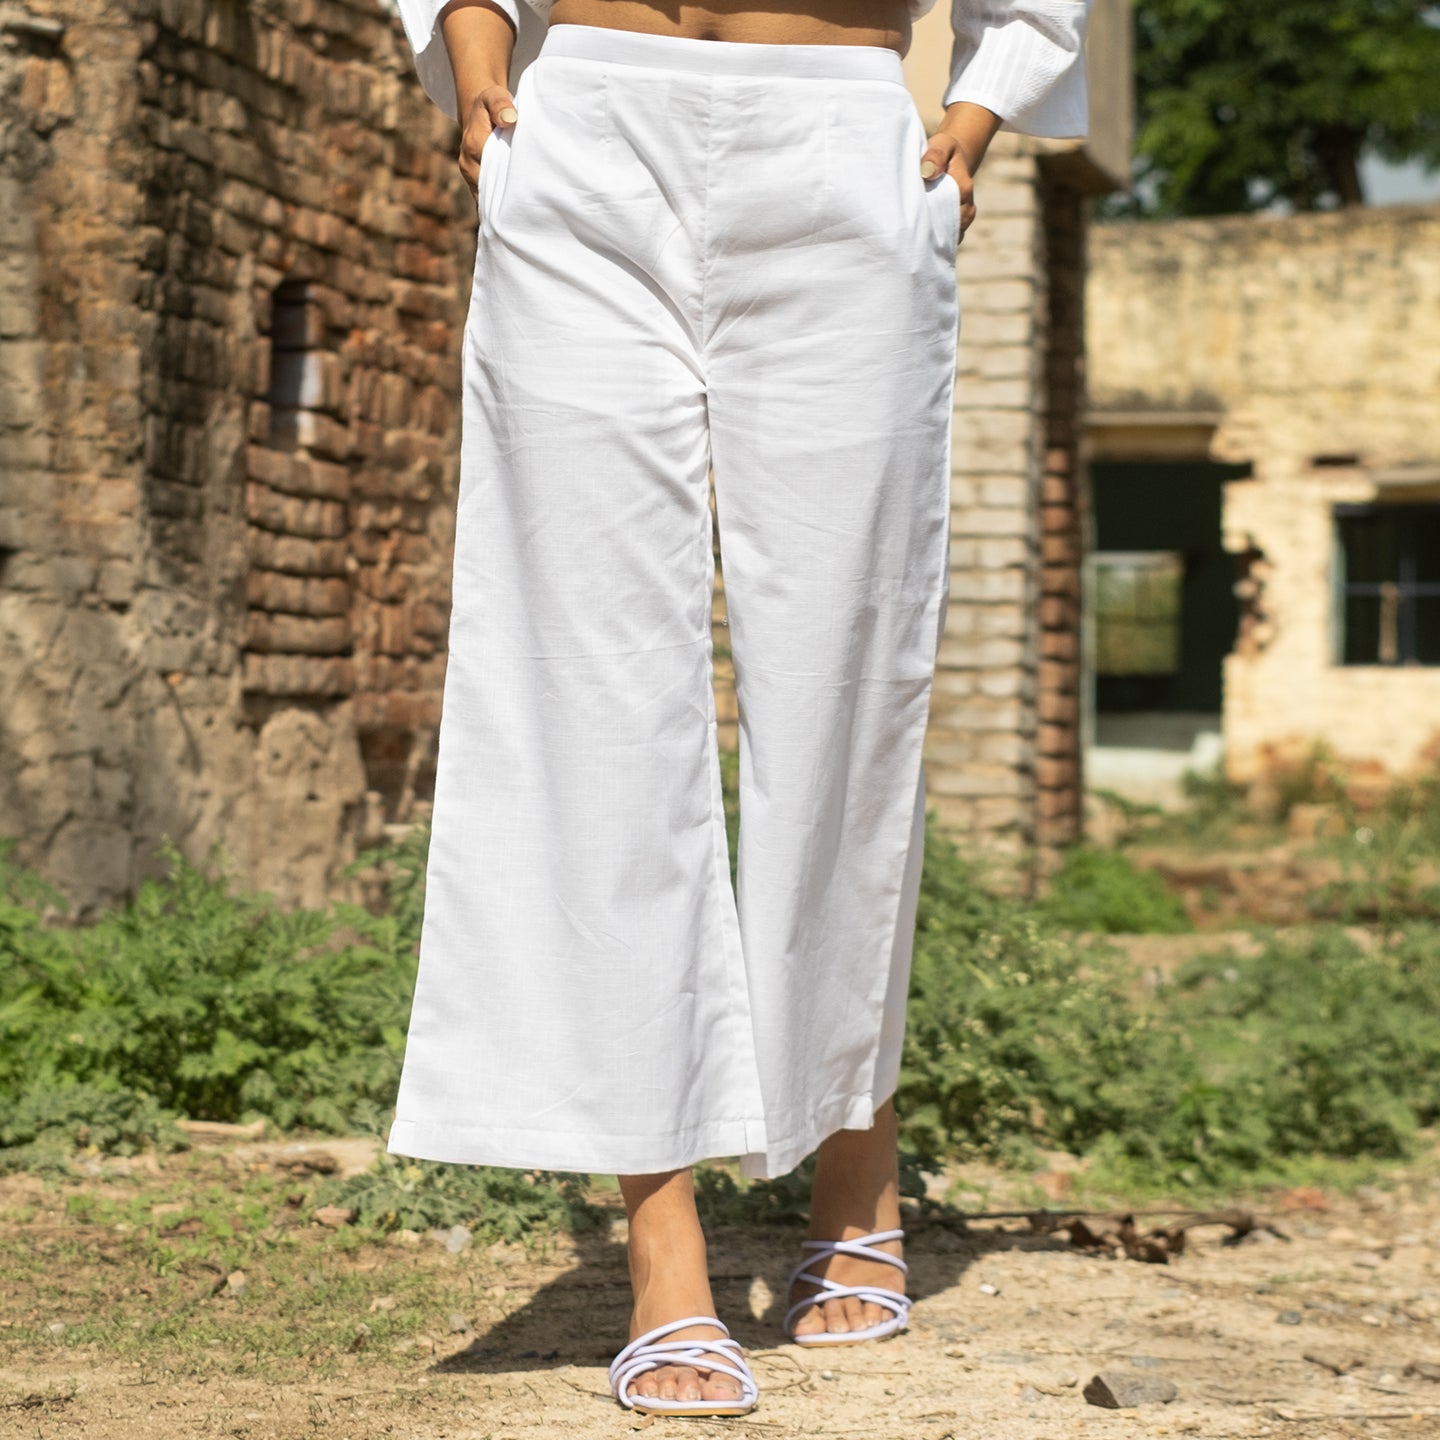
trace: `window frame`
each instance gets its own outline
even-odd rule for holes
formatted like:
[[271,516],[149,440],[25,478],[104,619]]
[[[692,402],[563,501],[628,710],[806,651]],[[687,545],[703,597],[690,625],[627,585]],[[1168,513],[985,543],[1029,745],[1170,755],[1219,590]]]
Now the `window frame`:
[[[1415,501],[1375,502],[1334,502],[1331,511],[1332,549],[1332,664],[1347,669],[1374,668],[1440,668],[1440,662],[1427,662],[1416,658],[1417,634],[1415,603],[1419,598],[1440,598],[1440,581],[1420,581],[1415,578],[1418,549],[1415,528],[1396,523],[1398,577],[1389,581],[1349,581],[1347,574],[1347,557],[1340,520],[1347,518],[1360,518],[1381,515],[1401,523],[1407,514],[1430,513],[1440,516],[1440,502]],[[1351,596],[1378,597],[1383,602],[1388,591],[1395,596],[1396,659],[1345,660],[1347,633],[1347,603]]]

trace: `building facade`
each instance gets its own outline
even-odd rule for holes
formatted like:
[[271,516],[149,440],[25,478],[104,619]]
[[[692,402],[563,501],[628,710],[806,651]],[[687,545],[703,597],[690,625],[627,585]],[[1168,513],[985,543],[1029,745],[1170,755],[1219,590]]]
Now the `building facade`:
[[[1440,206],[1429,206],[1100,227],[1092,234],[1088,347],[1100,547],[1183,553],[1190,572],[1209,570],[1219,582],[1193,601],[1173,679],[1148,681],[1151,697],[1191,695],[1211,708],[1226,775],[1264,795],[1277,773],[1294,769],[1319,741],[1360,794],[1440,763]],[[1105,534],[1106,486],[1125,496],[1135,532]]]

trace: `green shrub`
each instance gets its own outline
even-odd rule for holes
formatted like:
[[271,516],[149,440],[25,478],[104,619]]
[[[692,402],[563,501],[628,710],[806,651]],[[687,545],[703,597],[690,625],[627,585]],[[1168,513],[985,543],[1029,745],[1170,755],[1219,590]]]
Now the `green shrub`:
[[999,1156],[1019,1143],[1046,1144],[1079,1152],[1129,1119],[1115,1089],[1155,1059],[1159,1031],[1134,1007],[1112,962],[1098,948],[1058,935],[1022,902],[996,900],[979,891],[953,847],[933,831],[928,835],[918,919],[905,1056],[898,1101],[905,1141],[927,1164],[955,1154]]
[[9,1169],[41,1168],[58,1162],[77,1149],[87,1148],[113,1155],[132,1155],[146,1149],[179,1149],[187,1144],[182,1132],[175,1127],[174,1117],[149,1096],[127,1089],[110,1089],[88,1084],[71,1084],[52,1089],[33,1089],[15,1097],[0,1096],[0,1164]]
[[1046,919],[1056,925],[1090,933],[1178,933],[1193,929],[1181,900],[1167,890],[1163,878],[1154,872],[1137,869],[1129,857],[1121,851],[1076,846],[1065,851],[1061,868],[1051,877],[1050,890],[1039,906]]
[[[440,1163],[381,1153],[369,1171],[321,1186],[314,1205],[339,1205],[354,1208],[359,1225],[383,1232],[466,1226],[481,1244],[525,1240],[539,1234],[587,1228],[596,1223],[600,1211],[585,1200],[588,1176]],[[384,1129],[384,1115],[373,1105],[362,1105],[354,1118],[356,1128],[379,1134]]]
[[[279,1125],[341,1130],[358,1100],[391,1101],[396,1085],[414,973],[413,951],[393,918],[374,922],[358,911],[280,913],[268,900],[236,896],[169,849],[169,877],[145,883],[133,903],[84,929],[49,930],[9,902],[0,923],[0,1097],[14,1097],[72,1084],[133,1091],[181,1115],[223,1121],[263,1115]],[[356,928],[356,941],[339,948],[329,944],[342,917]]]

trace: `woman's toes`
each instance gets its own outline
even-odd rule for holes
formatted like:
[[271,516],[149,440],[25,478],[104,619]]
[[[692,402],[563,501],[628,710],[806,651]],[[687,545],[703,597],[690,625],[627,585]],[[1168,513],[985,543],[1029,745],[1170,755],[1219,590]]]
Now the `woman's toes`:
[[658,1371],[659,1381],[659,1398],[667,1400],[677,1399],[676,1372],[675,1367],[667,1366]]
[[674,1380],[676,1391],[676,1398],[683,1401],[693,1401],[701,1398],[700,1374],[692,1367],[681,1366],[674,1369]]
[[868,1328],[879,1324],[890,1317],[890,1313],[886,1308],[872,1302],[867,1302],[862,1307],[863,1313],[862,1326]]
[[741,1394],[741,1388],[738,1382],[731,1376],[712,1372],[702,1385],[700,1398],[710,1401],[728,1402],[738,1400]]
[[825,1328],[825,1319],[821,1306],[810,1306],[799,1314],[793,1323],[791,1329],[792,1334],[798,1335],[818,1333]]
[[848,1333],[851,1329],[844,1300],[832,1300],[825,1302],[823,1307],[825,1324],[824,1329],[833,1333]]

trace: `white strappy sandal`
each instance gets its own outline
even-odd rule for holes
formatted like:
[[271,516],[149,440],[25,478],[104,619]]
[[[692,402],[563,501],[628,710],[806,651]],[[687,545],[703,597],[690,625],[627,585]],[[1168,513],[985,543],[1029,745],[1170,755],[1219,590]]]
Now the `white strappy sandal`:
[[[740,1343],[731,1338],[728,1329],[715,1318],[702,1316],[678,1320],[658,1327],[630,1342],[615,1358],[609,1369],[610,1386],[620,1405],[642,1414],[663,1414],[698,1417],[742,1416],[754,1409],[758,1399],[758,1386],[744,1359]],[[703,1372],[729,1375],[741,1383],[741,1397],[732,1401],[676,1400],[631,1395],[631,1386],[641,1375],[671,1365],[684,1365]],[[664,1340],[665,1336],[684,1328],[703,1325],[721,1330],[723,1338],[716,1340],[704,1339]],[[706,1356],[728,1355],[734,1363],[721,1363]]]
[[[791,1343],[809,1346],[852,1344],[881,1339],[897,1333],[907,1327],[911,1299],[901,1292],[878,1286],[843,1286],[827,1278],[808,1273],[809,1267],[836,1254],[844,1254],[871,1261],[887,1263],[908,1275],[908,1265],[902,1260],[874,1247],[880,1243],[903,1239],[903,1229],[871,1233],[850,1241],[805,1240],[802,1248],[815,1252],[795,1268],[790,1277],[790,1286],[802,1282],[817,1287],[818,1294],[793,1303],[785,1315],[784,1330]],[[845,1332],[824,1331],[795,1335],[790,1326],[800,1312],[834,1298],[856,1297],[864,1303],[874,1303],[892,1312],[888,1319],[860,1330]]]

